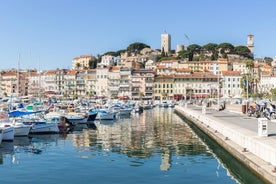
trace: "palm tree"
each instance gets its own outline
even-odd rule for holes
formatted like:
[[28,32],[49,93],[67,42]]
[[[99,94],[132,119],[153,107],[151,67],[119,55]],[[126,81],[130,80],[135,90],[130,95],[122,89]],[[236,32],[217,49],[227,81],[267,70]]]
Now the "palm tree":
[[80,69],[81,65],[79,62],[75,64],[77,65],[76,66],[77,70]]

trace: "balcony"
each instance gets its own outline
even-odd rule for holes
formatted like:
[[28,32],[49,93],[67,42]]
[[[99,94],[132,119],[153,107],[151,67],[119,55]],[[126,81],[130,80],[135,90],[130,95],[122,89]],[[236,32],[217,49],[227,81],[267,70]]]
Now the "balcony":
[[132,87],[140,87],[140,84],[138,83],[132,83]]
[[155,85],[152,83],[146,83],[145,86],[148,87],[153,87]]
[[119,87],[122,88],[129,88],[130,86],[130,84],[128,83],[126,84],[120,84]]
[[119,87],[117,86],[110,86],[108,89],[111,91],[118,91],[119,89]]

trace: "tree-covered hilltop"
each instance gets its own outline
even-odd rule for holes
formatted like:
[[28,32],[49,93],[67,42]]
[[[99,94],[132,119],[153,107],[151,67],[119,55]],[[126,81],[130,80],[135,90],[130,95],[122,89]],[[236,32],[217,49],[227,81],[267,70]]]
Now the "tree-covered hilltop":
[[180,51],[178,53],[177,59],[186,59],[190,61],[207,60],[216,60],[219,58],[228,58],[229,53],[230,54],[234,55],[238,55],[246,59],[253,59],[253,56],[250,51],[246,46],[233,46],[232,44],[228,43],[223,43],[219,44],[213,43],[209,43],[207,44],[202,46],[195,44],[189,45],[186,50]]
[[[227,58],[231,55],[236,55],[244,60],[254,60],[253,56],[248,47],[240,45],[238,46],[234,46],[230,43],[224,42],[219,44],[213,43],[208,43],[202,46],[197,44],[193,44],[189,45],[186,49],[178,52],[179,53],[172,52],[168,55],[166,55],[159,49],[153,49],[159,51],[159,55],[155,56],[156,61],[169,60],[167,59],[174,60],[181,59],[191,61],[217,60],[219,58]],[[91,62],[93,69],[99,61],[100,63],[102,55],[111,55],[115,57],[121,56],[121,54],[126,52],[135,54],[139,54],[145,48],[152,48],[148,45],[140,42],[135,42],[130,44],[126,49],[115,51],[109,51],[101,55],[98,55],[97,59]],[[265,57],[265,62],[270,65],[273,58]]]

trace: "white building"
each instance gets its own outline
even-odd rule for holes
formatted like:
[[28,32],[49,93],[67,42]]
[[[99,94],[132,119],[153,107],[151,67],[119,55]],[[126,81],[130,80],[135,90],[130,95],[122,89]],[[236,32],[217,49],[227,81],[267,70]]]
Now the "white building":
[[232,65],[233,71],[240,71],[242,75],[243,74],[247,74],[248,72],[248,68],[247,70],[246,63],[244,62],[233,62]]
[[118,97],[119,92],[120,78],[120,67],[116,66],[113,66],[109,72],[108,89],[108,96],[111,97]]
[[114,64],[114,56],[108,55],[104,55],[103,57],[102,55],[101,62],[100,64],[106,66],[113,66]]
[[221,93],[223,96],[224,97],[242,97],[242,94],[243,90],[240,85],[242,76],[240,71],[222,71],[221,91]]
[[260,93],[266,93],[270,94],[270,90],[273,88],[276,88],[276,76],[270,75],[271,74],[266,74],[262,73],[260,77],[260,86],[259,84]]
[[96,70],[96,89],[95,87],[96,95],[99,96],[107,96],[108,94],[108,81],[109,71],[109,67],[98,67]]
[[41,77],[42,81],[41,83],[45,90],[46,94],[48,93],[49,94],[57,93],[58,92],[58,88],[57,87],[55,77],[56,79],[56,71],[54,70],[49,70],[45,72],[44,73]]

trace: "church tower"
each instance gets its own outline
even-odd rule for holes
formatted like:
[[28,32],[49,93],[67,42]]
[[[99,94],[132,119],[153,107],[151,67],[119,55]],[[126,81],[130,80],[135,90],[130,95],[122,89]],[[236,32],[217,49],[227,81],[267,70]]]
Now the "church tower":
[[253,57],[254,55],[254,35],[249,34],[247,37],[247,46],[250,51]]
[[165,51],[163,52],[167,55],[170,53],[171,49],[171,35],[166,33],[166,32],[162,34],[161,35],[161,51]]

